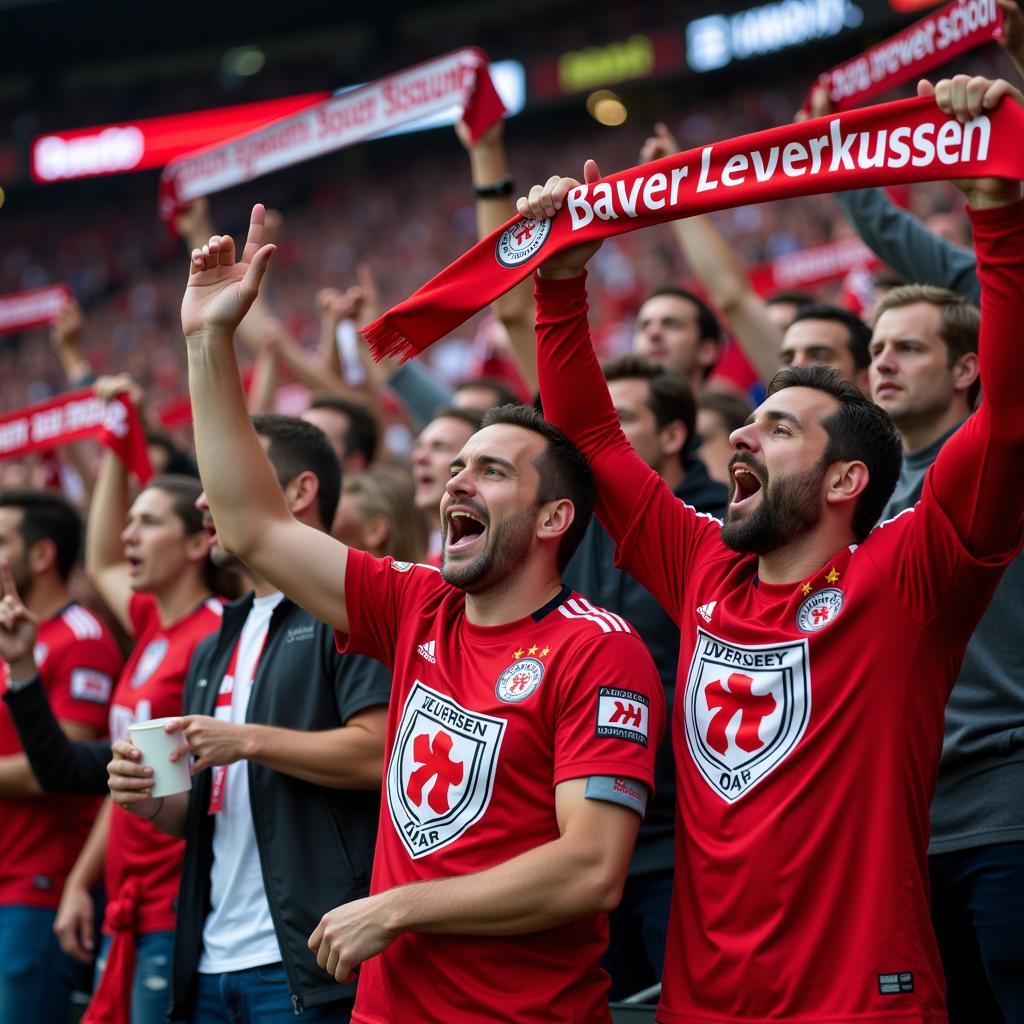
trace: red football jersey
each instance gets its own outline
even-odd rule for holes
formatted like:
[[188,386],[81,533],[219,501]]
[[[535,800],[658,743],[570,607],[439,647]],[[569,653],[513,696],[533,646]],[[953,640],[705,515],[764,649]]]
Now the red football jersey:
[[[56,908],[67,876],[89,832],[99,804],[99,798],[52,794],[27,797],[0,797],[0,904]],[[99,737],[105,733],[112,690],[123,661],[118,646],[108,628],[93,613],[75,602],[39,625],[35,653],[37,666],[55,716],[60,720],[79,723],[96,729]],[[6,704],[0,703],[0,757],[23,752],[11,714]],[[0,687],[6,684],[8,665],[0,659]]]
[[[342,649],[376,658],[393,669],[381,814],[371,886],[374,893],[413,882],[479,872],[559,837],[553,788],[562,781],[592,776],[612,776],[653,786],[653,760],[664,722],[664,694],[652,661],[642,641],[621,618],[596,608],[567,588],[536,614],[499,627],[476,627],[465,619],[465,593],[445,583],[437,569],[349,552],[346,584],[351,634],[337,638]],[[607,918],[599,914],[539,933],[496,937],[405,934],[361,967],[354,1021],[366,1024],[543,1021],[600,1023],[610,1020],[606,995],[608,979],[597,963],[607,944]]]
[[1024,409],[1018,395],[1024,360],[1017,321],[1024,298],[1024,203],[971,212],[983,299],[979,351],[984,401],[944,447],[930,470],[918,506],[872,531],[862,544],[843,548],[807,579],[782,586],[758,582],[756,556],[738,554],[722,543],[720,523],[681,504],[632,450],[621,432],[588,336],[583,279],[538,281],[538,371],[546,414],[581,446],[599,478],[598,515],[619,547],[619,563],[649,589],[680,626],[682,638],[672,730],[678,773],[677,864],[659,1019],[667,1024],[766,1024],[770,1021],[938,1024],[947,1020],[942,971],[929,913],[927,866],[929,815],[943,733],[943,711],[971,634],[1020,541],[1023,514],[1019,477],[1024,459]]
[[[118,682],[110,708],[110,734],[112,741],[128,738],[128,727],[133,723],[182,714],[184,685],[189,663],[197,643],[221,625],[222,605],[218,599],[210,599],[168,628],[161,627],[154,598],[147,594],[134,594],[129,609],[136,644]],[[105,864],[105,882],[108,898],[115,898],[127,876],[140,878],[144,896],[139,905],[137,932],[144,933],[175,928],[175,906],[185,842],[166,835],[150,823],[114,806],[112,812]]]

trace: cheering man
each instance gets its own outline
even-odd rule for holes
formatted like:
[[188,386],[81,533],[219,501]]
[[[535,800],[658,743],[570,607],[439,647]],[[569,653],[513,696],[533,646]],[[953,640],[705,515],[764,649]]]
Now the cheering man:
[[243,259],[236,264],[232,240],[216,236],[194,253],[182,310],[200,466],[221,544],[304,607],[337,629],[339,646],[393,666],[381,818],[370,895],[327,913],[309,941],[321,966],[341,982],[363,963],[353,1020],[360,1023],[501,1021],[608,1022],[607,977],[597,964],[608,938],[604,912],[616,905],[653,778],[653,759],[665,713],[660,682],[642,641],[620,617],[600,610],[561,585],[560,574],[585,530],[593,506],[593,478],[580,453],[531,409],[510,405],[494,411],[454,458],[442,503],[443,569],[373,558],[297,521],[290,513],[246,414],[231,335],[253,300],[274,247],[262,245],[263,208],[255,207]]
[[[984,402],[938,455],[915,509],[871,531],[900,473],[900,440],[889,417],[832,369],[784,369],[748,423],[732,434],[731,497],[723,523],[685,507],[631,450],[619,428],[589,341],[583,268],[596,246],[577,247],[549,259],[537,280],[539,372],[544,407],[590,457],[598,481],[600,518],[619,546],[618,561],[658,598],[683,631],[675,726],[681,818],[673,906],[659,1019],[670,1024],[870,1021],[945,1022],[942,970],[929,919],[926,861],[928,811],[943,734],[943,710],[969,637],[1019,544],[1024,507],[1019,480],[1024,464],[1024,418],[1018,384],[1024,365],[1016,319],[1024,299],[1024,213],[1018,182],[979,178],[958,182],[971,210],[982,287],[981,360]],[[965,121],[1017,91],[1005,83],[959,77],[934,89],[940,109]],[[518,203],[523,216],[551,217],[575,181],[554,177]],[[589,161],[584,176],[593,181],[598,169]]]

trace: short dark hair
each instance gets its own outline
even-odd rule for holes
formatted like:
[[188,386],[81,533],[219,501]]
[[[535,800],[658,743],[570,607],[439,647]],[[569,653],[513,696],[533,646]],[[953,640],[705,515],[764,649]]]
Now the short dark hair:
[[342,472],[339,458],[323,431],[314,425],[298,418],[271,413],[260,413],[251,418],[256,433],[269,441],[267,454],[282,489],[303,472],[311,472],[318,479],[317,508],[322,527],[328,531],[333,521],[341,492]]
[[518,404],[508,404],[491,408],[483,418],[482,427],[494,425],[514,425],[539,434],[547,441],[546,450],[536,463],[540,480],[537,497],[540,503],[566,498],[572,502],[575,513],[573,522],[560,542],[556,557],[558,572],[563,572],[580,544],[591,520],[596,499],[596,482],[589,463],[583,454],[564,433],[543,418],[533,406]]
[[[925,302],[938,308],[939,314],[938,334],[947,348],[947,364],[950,368],[959,358],[968,353],[977,353],[979,340],[981,317],[980,310],[964,296],[942,287],[925,284],[908,284],[894,288],[880,299],[875,308],[876,321],[881,314],[889,310]],[[980,393],[980,376],[972,384],[967,393],[968,406],[973,408]]]
[[729,434],[745,425],[752,411],[752,406],[746,398],[734,392],[715,389],[705,389],[701,394],[697,402],[698,410],[707,410],[720,416]]
[[[190,476],[177,474],[164,474],[150,478],[143,490],[154,489],[163,491],[171,500],[173,514],[181,521],[186,538],[205,530],[204,515],[195,505],[204,488],[198,479]],[[212,593],[230,600],[240,596],[239,578],[234,571],[217,566],[208,555],[202,567],[204,583]]]
[[866,369],[871,362],[869,349],[872,333],[871,328],[856,314],[849,310],[828,303],[812,303],[799,309],[790,324],[810,319],[836,322],[847,328],[847,346],[853,358],[856,369]]
[[359,453],[363,455],[368,467],[375,458],[380,438],[377,421],[370,409],[362,403],[331,394],[318,394],[313,396],[308,408],[332,410],[346,416],[349,422],[343,437],[346,454]]
[[459,420],[471,427],[474,432],[481,428],[485,415],[485,411],[464,407],[447,406],[439,409],[433,416],[429,422],[443,418],[447,418]]
[[768,395],[790,387],[805,387],[817,389],[835,397],[840,403],[839,409],[823,418],[822,424],[829,438],[821,463],[823,467],[837,461],[861,460],[867,467],[869,475],[868,484],[857,500],[851,525],[858,543],[863,541],[878,520],[896,485],[902,464],[903,452],[900,436],[890,416],[834,368],[820,365],[805,367],[788,367],[778,372],[769,384]]
[[722,330],[719,320],[709,305],[697,294],[687,289],[673,286],[662,286],[649,293],[644,299],[642,305],[654,298],[665,296],[680,298],[690,302],[696,307],[700,336],[702,340],[707,339],[713,340],[717,345],[722,343]]
[[645,380],[648,384],[648,396],[646,404],[653,414],[659,431],[675,421],[682,422],[687,434],[687,443],[680,452],[680,462],[686,463],[691,442],[695,436],[696,406],[691,387],[677,374],[669,371],[638,354],[626,354],[606,362],[602,367],[606,381],[633,379]]
[[779,290],[768,296],[765,301],[768,305],[785,303],[795,305],[799,308],[808,305],[812,304],[816,301],[814,296],[807,292],[796,290]]
[[18,529],[26,551],[42,540],[51,540],[55,548],[55,564],[59,578],[66,583],[79,557],[82,543],[82,521],[74,506],[62,495],[54,491],[28,488],[0,490],[0,507],[20,509],[23,514]]
[[493,377],[478,377],[474,378],[467,378],[458,383],[454,389],[455,393],[464,388],[480,388],[494,390],[498,400],[493,404],[499,406],[509,404],[517,404],[519,400],[517,396],[505,381]]

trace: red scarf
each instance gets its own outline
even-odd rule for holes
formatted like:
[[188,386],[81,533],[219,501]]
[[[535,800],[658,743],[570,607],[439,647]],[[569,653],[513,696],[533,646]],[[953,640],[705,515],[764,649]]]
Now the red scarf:
[[116,897],[107,904],[104,916],[104,929],[112,933],[112,940],[103,973],[82,1019],[82,1024],[130,1024],[131,995],[136,959],[135,940],[136,918],[141,892],[137,879],[129,876]]
[[51,323],[59,313],[64,304],[71,297],[69,289],[63,283],[0,296],[0,335],[16,332]]
[[[994,0],[953,0],[896,34],[822,74],[815,85],[825,86],[835,112],[853,108],[906,82],[919,78],[932,69],[981,44],[1002,37],[1003,13]],[[809,94],[803,108],[809,110]]]
[[797,196],[881,185],[984,176],[1024,179],[1024,109],[1011,101],[965,125],[942,113],[932,99],[919,97],[779,127],[662,158],[571,190],[557,215],[549,221],[526,221],[517,217],[479,243],[404,301],[362,330],[376,356],[413,357],[534,272],[549,256],[578,244],[701,213]]
[[341,94],[228,141],[186,155],[170,162],[163,173],[160,186],[160,215],[168,221],[193,200],[261,176],[272,171],[333,152],[458,105],[474,142],[506,112],[490,77],[486,54],[476,48],[466,48],[425,62]]
[[107,404],[86,387],[0,417],[0,459],[8,459],[55,448],[75,441],[94,438],[114,451],[141,483],[145,484],[152,475],[145,436],[137,414],[127,396],[121,394]]

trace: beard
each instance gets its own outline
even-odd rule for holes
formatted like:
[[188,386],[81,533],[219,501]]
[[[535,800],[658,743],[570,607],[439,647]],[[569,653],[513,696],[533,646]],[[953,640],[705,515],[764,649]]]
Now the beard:
[[[822,515],[820,491],[824,467],[819,467],[802,474],[788,474],[769,480],[762,467],[744,458],[739,461],[754,468],[762,484],[763,497],[757,507],[746,518],[738,519],[727,512],[721,535],[723,542],[734,551],[762,555],[781,547],[805,535],[818,524]],[[731,503],[735,490],[735,479],[731,479],[729,499]]]
[[449,562],[447,551],[448,521],[442,521],[442,558],[441,573],[446,582],[469,593],[479,593],[495,587],[522,569],[533,540],[537,512],[540,506],[538,505],[515,514],[501,523],[489,525],[487,542],[481,551],[466,563],[454,565]]

